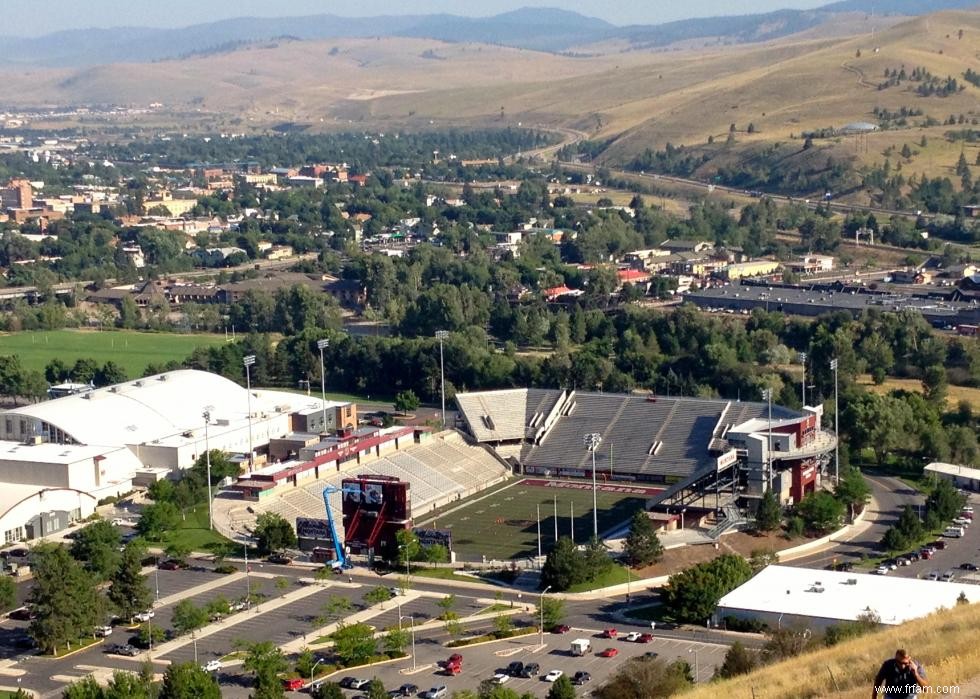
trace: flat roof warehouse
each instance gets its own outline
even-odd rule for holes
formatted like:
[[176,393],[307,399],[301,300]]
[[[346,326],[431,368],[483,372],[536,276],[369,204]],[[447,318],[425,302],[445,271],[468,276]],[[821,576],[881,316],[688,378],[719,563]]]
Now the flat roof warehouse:
[[895,625],[926,616],[940,609],[953,607],[962,593],[971,603],[980,599],[980,587],[975,585],[813,569],[770,565],[746,583],[723,597],[715,613],[715,621],[720,623],[726,616],[764,621],[773,627],[800,625],[819,628],[846,621],[854,621],[869,613],[875,613],[883,624]]

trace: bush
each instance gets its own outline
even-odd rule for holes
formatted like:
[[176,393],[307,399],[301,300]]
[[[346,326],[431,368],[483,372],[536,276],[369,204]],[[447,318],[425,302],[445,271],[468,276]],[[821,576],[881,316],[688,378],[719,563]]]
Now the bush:
[[768,625],[763,621],[756,619],[744,619],[729,615],[722,618],[725,630],[754,633],[762,633],[768,629]]
[[220,574],[226,575],[235,573],[240,570],[234,565],[230,564],[223,564],[214,568],[214,572]]

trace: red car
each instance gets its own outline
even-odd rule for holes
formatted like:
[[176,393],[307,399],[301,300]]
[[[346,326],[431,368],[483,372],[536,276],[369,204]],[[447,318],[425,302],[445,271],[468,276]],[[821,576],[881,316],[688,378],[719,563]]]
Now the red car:
[[924,548],[919,552],[921,557],[923,560],[927,560],[931,559],[932,555],[932,553],[930,549],[926,549]]
[[600,635],[601,638],[614,639],[617,637],[618,633],[615,628],[609,628],[602,631]]
[[566,633],[570,631],[570,626],[563,624],[559,624],[552,627],[551,632],[557,634],[562,634]]
[[302,689],[305,683],[302,678],[283,678],[282,680],[283,688],[288,691],[296,691]]
[[614,657],[618,655],[618,649],[613,647],[609,647],[598,653],[599,657],[610,658]]
[[654,639],[654,635],[647,633],[643,633],[637,640],[638,643],[651,643]]

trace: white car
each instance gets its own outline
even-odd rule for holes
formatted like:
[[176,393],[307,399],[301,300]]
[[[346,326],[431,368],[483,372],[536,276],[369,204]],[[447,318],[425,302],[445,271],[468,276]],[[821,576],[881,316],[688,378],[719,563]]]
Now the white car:
[[959,517],[955,519],[954,518],[953,523],[960,526],[967,527],[972,523],[972,520],[963,517]]
[[879,575],[887,575],[891,569],[887,566],[881,565],[876,568],[874,572]]
[[630,642],[637,642],[642,634],[639,632],[633,631],[635,632],[631,632],[625,636],[624,640]]
[[201,666],[204,671],[209,673],[214,672],[220,670],[222,666],[220,661],[216,659],[212,659],[205,664]]
[[554,682],[558,680],[564,674],[562,670],[552,670],[545,675],[543,679],[547,682]]
[[108,625],[103,626],[95,627],[95,636],[104,638],[112,634],[112,627]]
[[504,684],[509,681],[510,675],[503,673],[495,673],[492,679],[494,683],[500,685]]
[[155,612],[152,610],[146,610],[146,611],[139,613],[135,615],[134,619],[139,622],[147,622],[151,619],[155,617]]

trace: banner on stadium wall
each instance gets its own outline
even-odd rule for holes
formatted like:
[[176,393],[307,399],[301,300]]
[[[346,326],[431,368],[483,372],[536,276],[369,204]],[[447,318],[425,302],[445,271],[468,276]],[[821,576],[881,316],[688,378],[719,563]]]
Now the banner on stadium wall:
[[445,546],[447,550],[452,551],[452,535],[450,529],[430,529],[416,528],[413,531],[422,546],[440,545]]
[[308,539],[318,541],[323,541],[332,543],[332,538],[328,519],[304,518],[300,517],[296,519],[296,531],[298,539]]

